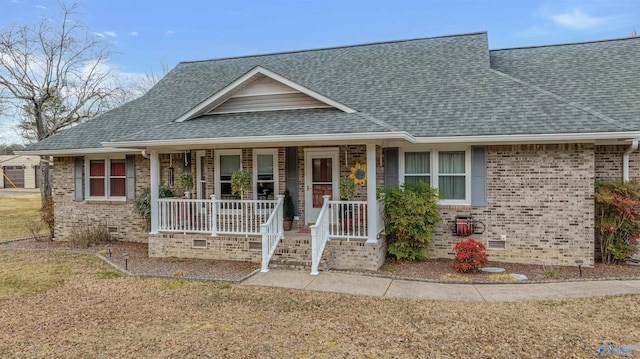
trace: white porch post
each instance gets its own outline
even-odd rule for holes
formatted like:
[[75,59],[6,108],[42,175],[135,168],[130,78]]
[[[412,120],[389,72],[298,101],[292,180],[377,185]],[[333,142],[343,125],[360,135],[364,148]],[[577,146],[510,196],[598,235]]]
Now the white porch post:
[[158,201],[159,195],[160,173],[160,168],[159,155],[157,150],[151,150],[150,153],[150,178],[151,200],[151,234],[157,234],[159,226],[159,220]]
[[367,207],[368,229],[368,235],[367,242],[371,243],[375,243],[378,241],[377,236],[378,232],[377,223],[378,212],[377,203],[377,198],[376,159],[376,144],[367,144],[366,147],[367,152],[366,156],[367,164]]

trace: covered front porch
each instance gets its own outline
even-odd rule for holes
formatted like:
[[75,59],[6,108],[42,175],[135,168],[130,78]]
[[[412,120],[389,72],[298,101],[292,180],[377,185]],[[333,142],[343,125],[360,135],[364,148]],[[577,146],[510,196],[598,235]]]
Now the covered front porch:
[[[330,253],[326,252],[328,242],[349,247],[371,247],[380,252],[380,235],[383,231],[382,201],[376,198],[376,188],[379,183],[377,173],[382,153],[375,144],[364,144],[359,146],[308,147],[194,150],[185,153],[184,158],[190,158],[196,165],[183,168],[184,172],[193,173],[195,181],[193,198],[175,197],[159,199],[159,186],[165,179],[162,174],[167,172],[161,164],[162,150],[148,149],[150,160],[151,212],[150,255],[159,256],[205,257],[209,255],[217,259],[259,260],[263,271],[268,271],[272,258],[290,255],[300,259],[308,251],[311,273],[317,275],[323,258],[332,257],[342,268],[350,263],[334,256],[349,256],[338,246]],[[349,200],[340,199],[339,180],[349,176],[350,162],[366,169],[366,178],[357,189],[357,197]],[[253,174],[251,191],[241,196],[230,194],[228,181],[233,170],[243,170]],[[284,194],[286,188],[293,192],[297,220],[293,232],[284,233]],[[382,261],[366,266],[355,264],[354,269],[378,268]],[[240,164],[233,169],[228,163]],[[175,246],[166,244],[175,240]],[[296,239],[287,238],[293,233]],[[372,257],[365,253],[362,258]]]

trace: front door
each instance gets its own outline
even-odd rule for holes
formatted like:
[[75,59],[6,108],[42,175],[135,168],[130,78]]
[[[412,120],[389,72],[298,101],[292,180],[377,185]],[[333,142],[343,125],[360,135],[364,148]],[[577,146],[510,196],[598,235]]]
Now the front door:
[[305,214],[307,224],[315,224],[323,204],[323,195],[329,195],[331,200],[337,199],[337,194],[339,178],[338,148],[331,148],[329,149],[307,149],[305,152]]

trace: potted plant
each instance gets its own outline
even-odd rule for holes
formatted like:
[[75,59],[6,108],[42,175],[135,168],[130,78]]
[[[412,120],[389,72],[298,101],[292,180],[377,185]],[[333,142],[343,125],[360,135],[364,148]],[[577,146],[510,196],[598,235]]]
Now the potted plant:
[[251,173],[244,171],[237,171],[232,174],[231,181],[231,186],[232,194],[236,195],[236,193],[240,195],[241,199],[244,199],[244,193],[248,191],[251,187]]
[[355,194],[355,184],[353,180],[349,178],[341,178],[339,184],[340,198],[343,200],[351,200],[354,198]]
[[[341,178],[339,184],[339,188],[340,196],[341,200],[346,201],[352,200],[355,196],[355,184],[353,179],[347,178]],[[347,204],[342,204],[342,211],[338,212],[342,215],[344,227],[348,228],[352,225],[353,219],[351,206]]]
[[294,206],[293,203],[292,198],[288,189],[286,189],[284,193],[283,206],[283,229],[286,231],[290,231],[292,227],[293,221],[295,214]]
[[189,172],[184,172],[179,175],[180,185],[180,189],[182,189],[186,198],[191,198],[191,191],[193,190],[194,186],[193,175]]

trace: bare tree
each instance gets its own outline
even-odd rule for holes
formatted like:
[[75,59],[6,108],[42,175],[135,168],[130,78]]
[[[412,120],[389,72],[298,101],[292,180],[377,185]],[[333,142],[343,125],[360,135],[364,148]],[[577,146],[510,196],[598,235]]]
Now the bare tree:
[[[123,89],[116,85],[106,63],[111,54],[108,44],[98,38],[83,24],[71,18],[76,12],[78,5],[60,3],[61,13],[59,17],[43,19],[34,25],[15,25],[0,31],[0,105],[13,105],[20,119],[19,131],[28,142],[36,142],[47,138],[65,128],[102,113],[114,105],[112,99],[122,96]],[[51,196],[52,192],[47,159],[42,157],[40,165],[40,185],[43,206]]]
[[133,80],[130,85],[132,93],[137,96],[142,96],[147,92],[167,74],[170,70],[169,65],[163,62],[161,63],[160,72],[158,73],[151,69],[150,72],[146,72],[143,77]]

